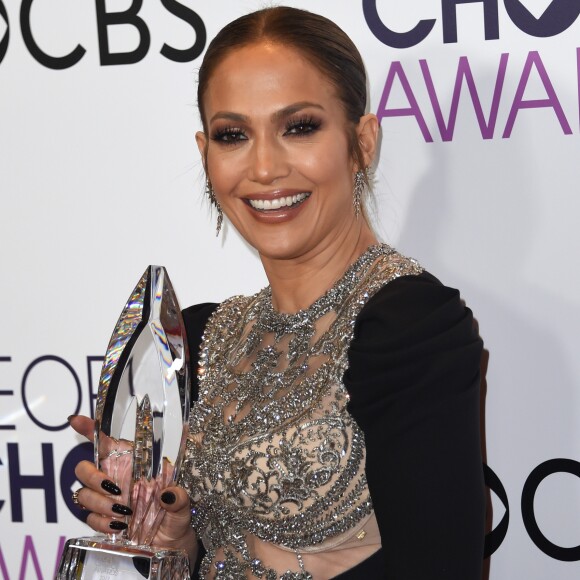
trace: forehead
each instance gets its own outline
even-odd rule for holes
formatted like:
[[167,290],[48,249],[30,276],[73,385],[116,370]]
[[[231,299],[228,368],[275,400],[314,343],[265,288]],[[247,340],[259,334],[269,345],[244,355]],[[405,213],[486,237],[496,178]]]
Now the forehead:
[[343,111],[334,87],[322,71],[295,49],[275,43],[263,42],[234,50],[219,63],[209,80],[204,99],[205,112],[209,119],[215,111],[228,110],[250,115],[255,114],[269,114],[291,103],[305,101],[316,102],[331,113],[339,114]]

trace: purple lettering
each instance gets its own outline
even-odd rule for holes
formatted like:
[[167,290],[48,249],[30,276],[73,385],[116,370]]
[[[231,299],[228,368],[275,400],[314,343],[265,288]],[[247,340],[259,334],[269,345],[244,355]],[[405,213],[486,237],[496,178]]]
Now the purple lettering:
[[5,580],[9,580],[9,576],[6,564],[2,550],[0,545],[0,572],[2,573],[3,577]]
[[26,570],[28,562],[28,555],[30,554],[38,580],[43,580],[43,578],[37,554],[34,545],[32,538],[30,535],[25,536],[25,540],[21,564],[20,571],[19,580],[25,580],[26,576]]
[[[19,580],[25,580],[29,561],[31,560],[34,568],[34,572],[38,580],[43,580],[43,577],[39,558],[31,535],[25,535],[24,544],[20,566]],[[56,578],[61,557],[66,541],[66,536],[60,536],[58,542],[54,572],[52,577]],[[0,576],[6,580],[10,579],[8,569],[1,547],[0,548]],[[28,577],[32,576],[29,573]]]
[[59,539],[59,543],[57,549],[55,567],[54,571],[53,578],[57,577],[58,570],[60,562],[66,541],[66,537],[64,536],[60,536]]
[[[523,73],[517,88],[516,92],[503,135],[503,138],[510,138],[518,113],[521,109],[542,108],[548,107],[553,109],[565,135],[573,134],[563,110],[540,56],[537,51],[531,51],[528,56],[524,65]],[[538,99],[524,100],[524,95],[531,72],[533,66],[535,66],[546,92],[548,98],[544,99]]]
[[[417,101],[415,97],[400,61],[395,61],[391,63],[377,112],[377,116],[380,124],[384,117],[414,116],[426,142],[434,142]],[[387,105],[392,89],[395,77],[398,77],[410,106],[407,108],[387,109]]]
[[506,74],[509,54],[505,53],[501,56],[488,122],[486,121],[468,58],[464,56],[460,57],[457,72],[452,98],[448,122],[445,122],[427,61],[423,59],[419,61],[429,96],[443,142],[453,140],[453,138],[461,92],[464,80],[467,85],[483,139],[493,139],[502,91]]

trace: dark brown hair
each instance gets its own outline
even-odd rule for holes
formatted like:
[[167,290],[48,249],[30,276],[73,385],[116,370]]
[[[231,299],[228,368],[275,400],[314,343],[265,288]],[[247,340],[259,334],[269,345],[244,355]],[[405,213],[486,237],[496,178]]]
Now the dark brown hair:
[[226,25],[209,44],[199,71],[198,96],[198,106],[204,129],[207,132],[203,98],[212,75],[223,59],[236,49],[263,41],[269,41],[293,48],[299,52],[323,73],[334,87],[341,102],[350,125],[347,129],[350,152],[359,169],[365,168],[364,157],[354,127],[365,113],[367,104],[366,73],[360,53],[352,41],[344,31],[332,21],[322,16],[304,10],[288,7],[274,7],[260,10],[243,16]]

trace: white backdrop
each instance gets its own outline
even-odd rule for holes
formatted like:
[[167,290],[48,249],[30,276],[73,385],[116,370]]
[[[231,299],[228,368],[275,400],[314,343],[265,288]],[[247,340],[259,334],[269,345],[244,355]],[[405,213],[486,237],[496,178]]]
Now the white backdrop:
[[[0,521],[0,576],[8,580],[52,578],[63,539],[87,532],[70,510],[70,467],[78,458],[80,440],[64,427],[68,414],[89,414],[104,349],[123,303],[147,264],[160,262],[168,268],[183,305],[255,291],[266,283],[257,259],[228,226],[218,240],[203,197],[203,178],[193,135],[200,125],[194,101],[200,49],[228,20],[265,4],[261,1],[151,0],[140,8],[140,0],[0,0]],[[487,463],[498,479],[492,482],[491,560],[489,576],[492,580],[577,579],[580,573],[580,401],[578,396],[580,305],[579,290],[580,134],[580,6],[566,0],[413,0],[343,1],[306,0],[287,2],[331,17],[351,35],[363,54],[370,76],[371,110],[382,117],[382,147],[376,186],[378,231],[383,239],[417,260],[450,286],[458,287],[476,315],[489,355],[485,409]],[[106,12],[132,10],[137,16],[120,16],[124,24],[113,24]],[[498,497],[504,487],[510,515]]]

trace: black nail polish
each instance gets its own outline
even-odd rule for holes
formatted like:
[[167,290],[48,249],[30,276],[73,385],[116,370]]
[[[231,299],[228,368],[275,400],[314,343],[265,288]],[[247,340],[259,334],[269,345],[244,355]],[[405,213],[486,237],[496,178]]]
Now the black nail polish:
[[109,525],[109,527],[113,530],[123,530],[127,528],[128,526],[126,523],[118,520],[113,520]]
[[106,491],[114,495],[121,495],[121,489],[111,481],[109,480],[103,480],[101,484],[101,487]]
[[176,497],[174,493],[169,491],[165,491],[161,496],[161,501],[166,504],[170,505],[176,502]]
[[115,513],[128,516],[133,514],[133,511],[127,506],[120,504],[113,504],[111,510]]

